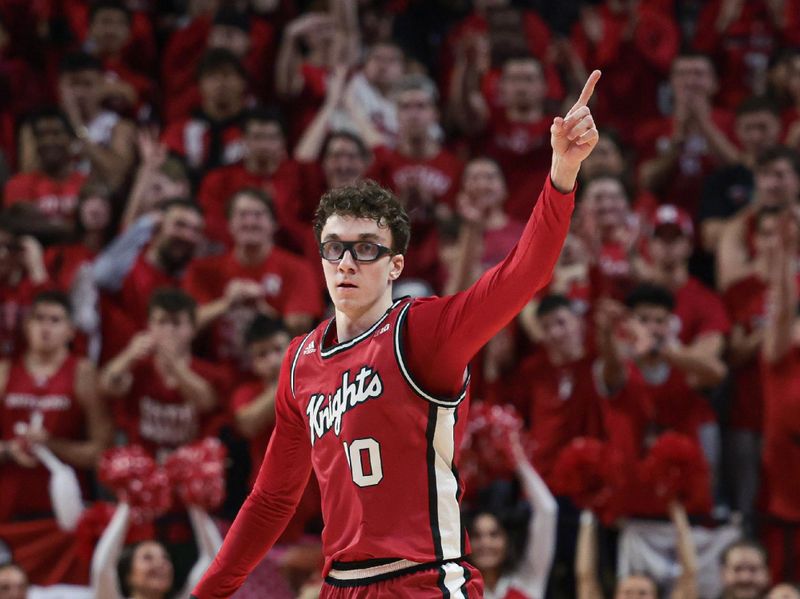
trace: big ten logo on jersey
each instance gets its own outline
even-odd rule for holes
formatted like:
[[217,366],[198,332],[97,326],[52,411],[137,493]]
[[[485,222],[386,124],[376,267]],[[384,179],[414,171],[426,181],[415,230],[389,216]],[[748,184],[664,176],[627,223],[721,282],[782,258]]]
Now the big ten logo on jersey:
[[260,282],[265,294],[268,296],[276,296],[280,294],[282,286],[282,279],[279,274],[269,273],[264,276]]
[[391,327],[391,323],[387,323],[379,330],[374,334],[374,337],[377,337],[389,331]]
[[379,373],[368,366],[362,366],[358,373],[351,379],[349,370],[342,373],[341,385],[331,394],[317,393],[311,395],[306,411],[308,417],[312,446],[332,428],[337,438],[341,432],[342,420],[346,413],[368,400],[378,398],[382,395],[384,387]]

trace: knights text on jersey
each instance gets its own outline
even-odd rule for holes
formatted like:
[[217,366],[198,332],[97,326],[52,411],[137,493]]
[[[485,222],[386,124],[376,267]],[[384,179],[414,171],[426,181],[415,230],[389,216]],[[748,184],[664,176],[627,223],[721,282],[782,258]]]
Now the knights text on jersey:
[[312,449],[312,464],[320,485],[324,522],[323,541],[326,558],[326,572],[340,573],[341,579],[386,576],[399,568],[432,561],[454,560],[469,551],[458,504],[463,491],[455,464],[466,420],[467,382],[457,398],[438,398],[427,394],[414,380],[404,361],[403,322],[414,300],[398,300],[368,331],[346,342],[325,346],[332,320],[325,322],[303,339],[292,357],[290,384],[292,397],[304,419]]

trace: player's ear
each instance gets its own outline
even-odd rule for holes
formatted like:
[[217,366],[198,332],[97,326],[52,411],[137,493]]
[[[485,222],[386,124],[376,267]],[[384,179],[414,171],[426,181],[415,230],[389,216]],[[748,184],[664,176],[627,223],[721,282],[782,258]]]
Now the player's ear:
[[391,269],[389,273],[389,278],[391,281],[398,279],[404,267],[404,256],[401,254],[397,254],[391,257]]

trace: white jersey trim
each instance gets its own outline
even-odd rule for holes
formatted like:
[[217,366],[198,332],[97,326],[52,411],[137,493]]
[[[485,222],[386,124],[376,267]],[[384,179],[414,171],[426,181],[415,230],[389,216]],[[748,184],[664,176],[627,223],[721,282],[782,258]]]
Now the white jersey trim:
[[437,407],[431,406],[430,416],[435,419],[433,434],[431,441],[434,452],[433,459],[433,472],[435,488],[436,514],[434,536],[440,546],[440,558],[446,560],[462,557],[462,530],[461,513],[458,501],[459,485],[453,467],[455,452],[455,434],[456,414],[454,408]]
[[298,360],[304,347],[307,340],[311,337],[314,332],[314,329],[304,337],[297,350],[293,359],[290,372],[290,386],[293,398],[295,396],[295,371]]
[[394,337],[395,351],[396,358],[402,374],[405,380],[417,394],[426,400],[440,406],[451,407],[456,407],[465,399],[470,379],[469,368],[465,372],[465,380],[460,394],[454,399],[445,399],[434,396],[426,392],[413,378],[407,366],[403,355],[401,334],[405,318],[412,302],[403,307],[397,321]]

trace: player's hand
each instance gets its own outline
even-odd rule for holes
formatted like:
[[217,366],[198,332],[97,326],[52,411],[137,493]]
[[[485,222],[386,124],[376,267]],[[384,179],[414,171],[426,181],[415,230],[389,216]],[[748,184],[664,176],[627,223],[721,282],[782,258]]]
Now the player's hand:
[[556,188],[563,192],[572,190],[581,164],[589,155],[597,144],[599,135],[588,105],[601,74],[597,69],[590,75],[577,101],[570,110],[565,117],[556,117],[551,126],[551,144],[553,151],[553,160],[551,170],[551,179]]

